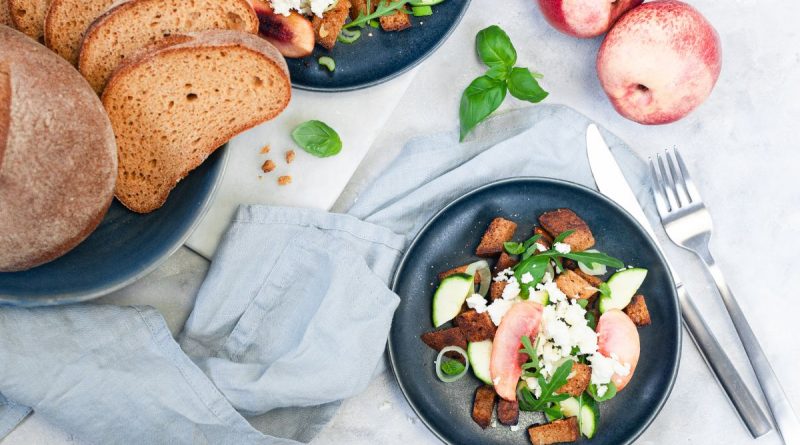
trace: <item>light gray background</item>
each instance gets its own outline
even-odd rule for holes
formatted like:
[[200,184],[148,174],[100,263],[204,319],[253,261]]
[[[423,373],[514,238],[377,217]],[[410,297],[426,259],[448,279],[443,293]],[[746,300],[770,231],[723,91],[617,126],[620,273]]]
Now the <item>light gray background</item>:
[[[722,75],[710,99],[689,117],[677,123],[658,127],[644,127],[621,118],[611,107],[600,88],[595,74],[594,59],[600,40],[579,40],[557,33],[543,21],[533,0],[473,0],[467,16],[447,43],[419,69],[407,75],[414,77],[335,209],[357,199],[357,191],[392,158],[404,141],[413,136],[456,128],[460,92],[482,70],[472,50],[475,32],[492,23],[505,28],[518,48],[519,62],[545,74],[544,85],[551,93],[549,102],[566,104],[590,116],[626,141],[642,158],[672,145],[680,148],[714,217],[716,229],[712,247],[796,409],[800,410],[800,380],[796,366],[800,361],[797,327],[797,261],[794,254],[800,247],[800,193],[793,187],[800,170],[797,130],[800,113],[800,36],[795,22],[800,15],[800,3],[771,0],[692,1],[720,31],[724,56]],[[644,444],[680,443],[779,444],[774,432],[754,442],[739,421],[690,341],[684,338],[682,365],[675,388],[662,413],[637,443]],[[438,443],[407,406],[389,370],[378,376],[365,393],[344,403],[338,415],[313,444],[431,444]],[[114,304],[149,304],[161,309],[174,332],[180,329],[191,308],[194,296],[207,270],[207,260],[183,248],[149,277],[102,300]],[[741,370],[746,370],[746,359],[711,285],[692,256],[681,253],[672,255],[693,296]],[[54,445],[80,442],[34,414],[0,445]],[[502,109],[516,108],[526,105],[510,98]],[[746,380],[755,388],[752,372],[745,371]],[[302,166],[297,165],[294,174],[302,176]],[[313,195],[315,185],[306,183]]]

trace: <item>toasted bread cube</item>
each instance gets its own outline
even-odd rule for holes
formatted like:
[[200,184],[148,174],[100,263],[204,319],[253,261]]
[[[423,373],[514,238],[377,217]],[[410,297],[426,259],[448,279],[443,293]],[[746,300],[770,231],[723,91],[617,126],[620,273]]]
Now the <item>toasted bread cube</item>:
[[369,0],[351,0],[350,17],[353,20],[357,19],[361,14],[370,14],[374,12],[380,0],[370,0],[369,9],[367,4]]
[[473,406],[472,415],[473,420],[482,428],[485,429],[490,425],[495,402],[497,395],[493,387],[489,385],[484,385],[477,388],[475,395]]
[[454,322],[464,333],[468,342],[476,342],[493,339],[495,334],[496,328],[489,315],[488,312],[478,313],[476,310],[472,309],[464,312],[457,316]]
[[498,282],[492,282],[489,293],[489,297],[490,301],[494,301],[494,300],[502,298],[502,295],[507,283],[507,282],[503,281]]
[[[441,281],[447,277],[456,274],[461,273],[465,273],[469,265],[464,265],[442,272],[438,274],[438,279]],[[481,280],[480,275],[476,273],[474,276],[474,284],[480,284]]]
[[[448,346],[457,346],[463,349],[466,349],[467,345],[466,337],[462,329],[458,327],[444,329],[430,332],[421,335],[421,340],[427,345],[433,349],[439,351]],[[450,352],[445,355],[451,358],[457,359],[463,363],[464,361],[463,357],[459,354],[455,352]]]
[[338,0],[335,6],[324,13],[323,17],[313,16],[312,24],[315,34],[316,43],[329,50],[335,46],[338,36],[348,17],[351,5],[349,0]]
[[563,241],[571,246],[572,251],[583,251],[594,246],[595,241],[587,223],[570,209],[557,209],[557,210],[546,212],[539,217],[539,221],[541,225],[551,236],[555,237],[564,232],[570,230],[575,231]]
[[577,274],[593,287],[599,288],[603,281],[603,280],[595,276],[588,274],[584,272],[579,268],[573,270]]
[[556,420],[548,424],[532,426],[528,430],[530,440],[532,445],[549,445],[553,444],[578,441],[579,437],[579,433],[577,417],[570,417],[565,419]]
[[494,270],[495,275],[502,271],[506,269],[511,268],[518,264],[519,261],[514,257],[503,251],[500,255],[495,265]]
[[637,326],[646,326],[651,324],[651,318],[643,295],[635,295],[629,304],[623,310]]
[[504,252],[503,244],[511,240],[518,225],[512,221],[499,217],[493,220],[484,234],[476,250],[476,255],[483,257],[490,257],[498,255]]
[[519,406],[517,401],[510,401],[500,398],[497,405],[497,417],[499,422],[504,425],[510,426],[518,424],[519,414]]
[[589,385],[591,377],[591,367],[585,364],[574,362],[572,368],[569,379],[566,381],[568,382],[555,392],[559,394],[566,393],[574,397],[580,396],[586,389]]
[[[404,6],[392,14],[380,17],[379,20],[381,27],[384,31],[401,31],[411,27],[411,21],[409,16],[405,11]],[[387,0],[386,3],[388,3],[392,0]]]
[[552,246],[553,240],[552,236],[539,226],[535,226],[533,231],[534,235],[542,235],[537,242],[549,250]]
[[557,286],[568,298],[588,299],[592,297],[598,290],[591,285],[579,275],[575,272],[570,270],[564,270],[555,280]]

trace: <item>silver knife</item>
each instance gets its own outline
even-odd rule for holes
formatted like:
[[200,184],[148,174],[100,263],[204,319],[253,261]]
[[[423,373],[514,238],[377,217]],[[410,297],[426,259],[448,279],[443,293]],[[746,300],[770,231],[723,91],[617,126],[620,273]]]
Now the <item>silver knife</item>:
[[[743,422],[755,439],[771,431],[772,426],[768,418],[746,386],[740,375],[702,317],[673,266],[666,261],[675,284],[684,323],[692,339],[697,346],[702,356],[738,413]],[[659,250],[664,253],[642,208],[596,125],[590,124],[587,129],[587,153],[591,170],[600,192],[617,203],[634,217],[652,239]]]

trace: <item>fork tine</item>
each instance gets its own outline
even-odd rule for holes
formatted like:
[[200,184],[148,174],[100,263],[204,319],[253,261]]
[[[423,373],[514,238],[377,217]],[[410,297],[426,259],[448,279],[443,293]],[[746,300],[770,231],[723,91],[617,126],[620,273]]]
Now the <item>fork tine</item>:
[[681,171],[684,182],[688,195],[692,202],[697,202],[703,200],[700,196],[699,192],[695,186],[693,181],[690,177],[689,172],[677,148],[674,149],[674,154],[677,160],[678,166]]
[[664,188],[668,203],[671,211],[680,208],[675,193],[675,187],[672,178],[668,175],[664,161],[660,154],[656,154],[657,159],[662,180],[661,183]]
[[675,156],[669,149],[665,149],[665,156],[673,181],[675,192],[680,205],[683,206],[688,205],[691,201],[687,192],[683,176],[680,168],[676,168]]
[[669,208],[667,204],[662,183],[660,179],[653,159],[649,157],[649,165],[652,184],[652,188],[658,212],[662,216],[669,213]]

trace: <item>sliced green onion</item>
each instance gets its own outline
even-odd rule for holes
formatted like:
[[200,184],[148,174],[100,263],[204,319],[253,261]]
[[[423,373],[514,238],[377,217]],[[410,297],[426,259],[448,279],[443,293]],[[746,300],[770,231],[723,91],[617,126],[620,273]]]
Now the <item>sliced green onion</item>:
[[481,294],[484,298],[488,294],[491,284],[491,274],[488,262],[484,260],[480,260],[468,265],[465,273],[473,276],[477,273],[480,277],[481,280],[479,289],[477,293]]
[[[606,265],[595,263],[588,264],[588,265],[581,262],[577,262],[580,270],[589,275],[598,276],[603,275],[607,273],[607,269]],[[589,249],[584,252],[597,253],[601,253],[594,249]]]
[[409,3],[412,7],[417,6],[431,6],[439,4],[443,2],[445,0],[411,0]]
[[369,25],[373,28],[379,28],[380,24],[381,23],[377,20],[371,20],[369,23]]
[[350,44],[358,40],[361,36],[361,31],[357,29],[350,30],[348,29],[342,29],[340,33],[337,38],[338,41],[346,44]]
[[326,67],[331,73],[335,70],[336,66],[335,60],[332,58],[327,56],[323,56],[318,59],[318,63],[322,66]]
[[429,16],[433,14],[433,9],[429,6],[413,6],[412,8],[412,12],[413,16],[418,17],[422,17]]
[[[445,383],[450,383],[458,380],[466,374],[469,368],[469,362],[467,354],[465,350],[457,346],[447,346],[440,351],[435,361],[435,369],[437,377]],[[444,355],[449,352],[456,352],[464,358],[465,364],[464,369],[458,374],[451,376],[446,375],[441,368]]]

